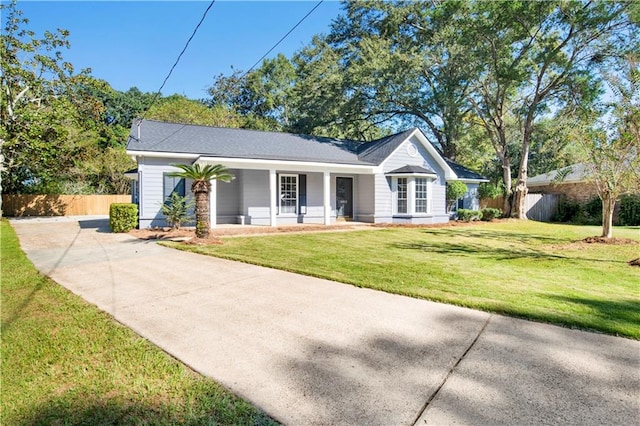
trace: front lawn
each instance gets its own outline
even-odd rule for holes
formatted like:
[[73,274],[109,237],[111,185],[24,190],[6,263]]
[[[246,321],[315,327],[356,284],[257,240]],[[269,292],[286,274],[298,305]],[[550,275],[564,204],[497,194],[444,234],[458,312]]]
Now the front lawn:
[[1,220],[0,227],[2,325],[1,329],[2,361],[1,367],[2,389],[0,416],[2,425],[71,424],[167,424],[235,424],[249,425],[274,424],[271,420],[247,403],[234,396],[211,380],[202,377],[128,329],[118,324],[109,316],[36,271],[20,248],[16,235],[6,220]]
[[[531,221],[510,221],[463,227],[431,228],[393,228],[347,232],[224,238],[224,245],[202,246],[167,243],[175,248],[281,269],[389,292],[469,307],[534,320],[640,339],[640,268],[629,266],[626,262],[640,256],[640,245],[585,244],[578,240],[599,234],[601,228],[595,227],[548,224]],[[615,228],[613,236],[640,240],[639,228]]]

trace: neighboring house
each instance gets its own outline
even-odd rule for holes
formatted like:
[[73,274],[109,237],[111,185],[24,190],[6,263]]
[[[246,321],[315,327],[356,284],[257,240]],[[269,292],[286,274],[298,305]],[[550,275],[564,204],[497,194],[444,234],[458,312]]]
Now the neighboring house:
[[446,211],[445,190],[447,181],[462,180],[471,189],[466,201],[470,207],[477,206],[477,187],[485,178],[441,156],[420,130],[416,128],[371,142],[362,142],[293,134],[189,125],[145,120],[138,125],[133,123],[126,152],[138,162],[137,172],[127,174],[135,180],[133,199],[139,203],[139,227],[164,226],[165,222],[160,206],[174,190],[183,195],[188,195],[191,182],[169,176],[170,172],[178,170],[170,164],[181,163],[223,164],[236,178],[230,183],[212,182],[210,217],[212,226],[223,223],[239,223],[272,226],[299,223],[330,224],[340,220],[353,220],[372,223],[404,223],[425,224],[446,222],[450,219]]
[[586,165],[579,163],[567,167],[532,177],[527,180],[527,186],[530,193],[546,194],[563,195],[567,200],[585,203],[598,196],[597,190],[595,184],[588,179],[589,170]]

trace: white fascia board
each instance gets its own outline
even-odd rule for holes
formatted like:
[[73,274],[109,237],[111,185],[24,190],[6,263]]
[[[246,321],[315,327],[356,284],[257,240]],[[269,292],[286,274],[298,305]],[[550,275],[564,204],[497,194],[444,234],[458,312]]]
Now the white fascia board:
[[447,179],[447,181],[460,181],[464,183],[483,183],[490,182],[490,180],[488,179],[460,179],[457,178],[453,179]]
[[137,151],[127,150],[125,154],[135,157],[165,158],[197,159],[199,156],[198,154],[182,153],[161,152],[145,151]]
[[445,174],[445,180],[452,180],[457,179],[457,175],[455,173],[445,161],[439,153],[435,148],[428,140],[419,128],[417,128],[386,158],[381,164],[381,166],[390,158],[400,149],[401,149],[405,142],[409,140],[415,136],[416,138],[427,151],[435,160],[438,165],[444,170]]
[[385,176],[398,177],[422,177],[437,178],[437,174],[419,173],[385,173]]
[[276,169],[282,171],[291,171],[322,172],[326,171],[340,173],[369,174],[375,174],[378,170],[378,166],[360,165],[355,165],[335,163],[306,162],[302,161],[271,160],[255,159],[247,159],[200,156],[196,162],[221,164],[227,168],[242,169],[267,170]]

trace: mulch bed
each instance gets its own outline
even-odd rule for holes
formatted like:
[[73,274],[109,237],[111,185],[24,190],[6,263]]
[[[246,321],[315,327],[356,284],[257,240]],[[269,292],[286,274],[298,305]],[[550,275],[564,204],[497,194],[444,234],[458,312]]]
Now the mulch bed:
[[616,238],[598,237],[594,236],[592,237],[588,237],[580,241],[589,244],[604,244],[621,245],[634,244],[638,244],[639,242],[635,240],[624,238]]

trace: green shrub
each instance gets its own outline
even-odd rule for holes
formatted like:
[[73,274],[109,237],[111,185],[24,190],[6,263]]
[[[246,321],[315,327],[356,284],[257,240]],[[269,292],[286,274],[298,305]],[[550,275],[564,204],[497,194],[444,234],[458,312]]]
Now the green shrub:
[[621,198],[620,202],[619,219],[620,225],[627,226],[640,226],[640,195],[626,195]]
[[186,197],[181,196],[176,192],[172,192],[165,203],[164,202],[161,206],[162,213],[166,216],[167,223],[174,229],[179,229],[181,225],[191,219],[192,216],[188,213],[190,209],[194,204],[193,200],[187,201]]
[[136,204],[126,203],[114,203],[110,205],[109,223],[112,232],[120,233],[124,233],[137,227],[138,221],[138,207]]
[[566,222],[564,223],[572,222],[580,213],[581,208],[579,203],[576,201],[568,200],[563,197],[558,203],[556,212],[552,220],[556,222]]
[[478,195],[479,199],[495,199],[503,195],[504,195],[504,187],[499,183],[497,184],[489,182],[481,182],[478,187]]
[[457,200],[465,195],[468,191],[468,187],[464,182],[458,181],[451,181],[447,182],[446,191],[446,202],[448,207],[449,205],[449,210],[451,210],[455,204]]
[[502,211],[501,209],[493,208],[485,208],[481,210],[481,220],[484,221],[490,221],[494,219],[502,216]]
[[483,215],[481,211],[468,209],[458,209],[457,211],[457,215],[458,219],[467,222],[469,222],[473,220],[481,220]]

